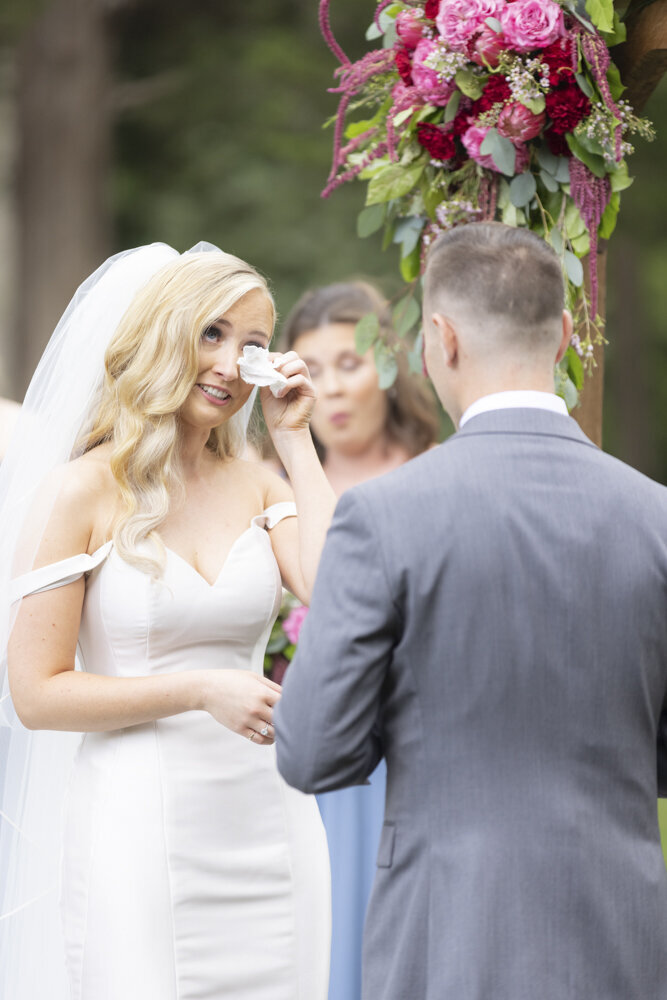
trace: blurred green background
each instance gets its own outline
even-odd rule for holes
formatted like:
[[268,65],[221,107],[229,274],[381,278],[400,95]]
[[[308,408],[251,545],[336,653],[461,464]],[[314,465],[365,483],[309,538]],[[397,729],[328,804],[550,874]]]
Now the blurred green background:
[[[359,241],[354,224],[365,194],[361,184],[343,187],[326,202],[319,197],[329,170],[332,133],[321,126],[335,111],[336,97],[328,93],[335,62],[318,33],[317,0],[238,0],[4,0],[0,13],[0,351],[0,392],[20,400],[37,358],[76,284],[112,251],[161,239],[182,250],[204,238],[250,261],[270,277],[282,316],[306,287],[362,274],[376,280],[388,294],[398,289],[396,247],[382,254],[378,235]],[[637,182],[623,194],[619,225],[608,251],[608,345],[605,383],[604,448],[662,482],[667,482],[667,330],[663,307],[667,270],[667,189],[664,166],[667,150],[667,80],[663,80],[644,110],[659,132],[654,144],[639,141],[629,166]],[[375,10],[374,0],[332,0],[332,23],[338,39],[352,58],[366,50],[364,34]]]

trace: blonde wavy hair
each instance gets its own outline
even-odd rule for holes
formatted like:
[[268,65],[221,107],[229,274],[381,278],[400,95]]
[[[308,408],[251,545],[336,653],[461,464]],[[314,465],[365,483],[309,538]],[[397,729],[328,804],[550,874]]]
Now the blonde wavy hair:
[[[120,557],[155,577],[164,568],[165,550],[156,530],[169,512],[171,499],[182,487],[177,455],[180,430],[178,414],[195,384],[199,366],[198,349],[202,334],[248,292],[258,289],[266,295],[276,316],[273,299],[265,279],[251,266],[233,255],[215,251],[186,253],[160,269],[135,296],[119,324],[106,351],[104,379],[90,425],[81,436],[74,453],[81,454],[103,443],[112,443],[111,470],[120,490],[122,510],[113,527],[113,540]],[[212,430],[206,446],[221,459],[240,455],[246,443],[246,419],[242,410],[225,423]],[[141,541],[150,540],[156,555],[141,552],[138,547]]]

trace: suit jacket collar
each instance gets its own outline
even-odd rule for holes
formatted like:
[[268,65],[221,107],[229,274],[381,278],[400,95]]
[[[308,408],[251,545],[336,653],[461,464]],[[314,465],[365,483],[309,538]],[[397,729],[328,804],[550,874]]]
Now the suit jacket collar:
[[454,436],[458,439],[473,435],[488,434],[534,434],[566,438],[591,447],[597,447],[584,433],[573,418],[540,408],[528,407],[530,408],[511,408],[488,411],[472,417]]

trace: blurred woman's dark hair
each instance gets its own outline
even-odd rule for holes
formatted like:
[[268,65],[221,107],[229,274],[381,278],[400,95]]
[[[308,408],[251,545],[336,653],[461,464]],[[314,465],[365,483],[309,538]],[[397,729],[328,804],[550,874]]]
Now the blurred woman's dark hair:
[[[307,291],[297,302],[286,318],[281,337],[281,350],[292,350],[297,340],[301,335],[331,324],[356,324],[366,314],[375,313],[379,319],[381,336],[387,343],[395,343],[397,338],[392,325],[391,309],[381,293],[369,283],[360,280],[328,285]],[[387,392],[388,410],[385,431],[389,439],[404,447],[411,457],[418,455],[438,440],[439,428],[438,410],[433,394],[423,378],[410,373],[404,351],[398,353],[398,374],[392,387]],[[321,444],[316,440],[317,447],[322,452]]]

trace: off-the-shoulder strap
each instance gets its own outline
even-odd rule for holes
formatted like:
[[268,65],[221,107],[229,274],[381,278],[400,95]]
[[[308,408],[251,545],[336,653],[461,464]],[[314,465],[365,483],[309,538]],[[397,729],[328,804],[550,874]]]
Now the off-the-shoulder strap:
[[252,519],[252,523],[260,527],[270,530],[281,521],[287,517],[297,516],[297,511],[295,503],[291,501],[286,501],[274,504]]
[[16,578],[10,583],[10,602],[14,602],[22,598],[72,583],[104,561],[111,550],[113,543],[111,540],[91,554],[84,553],[72,556],[60,561],[35,569]]

